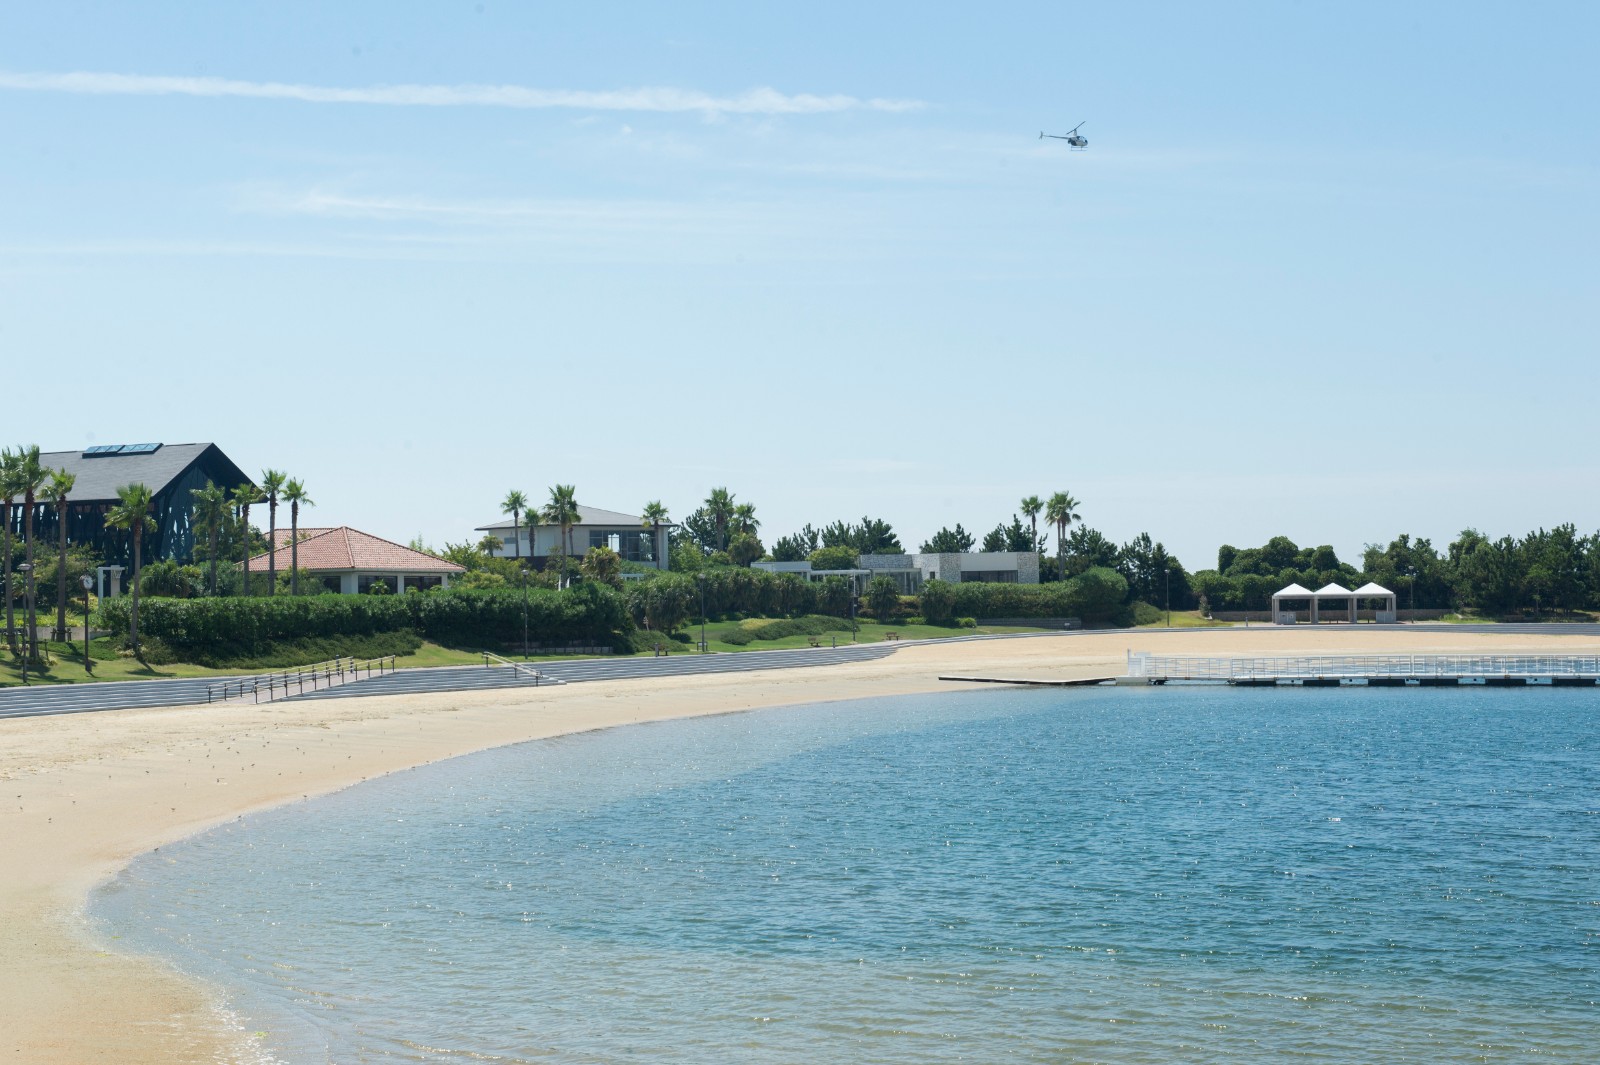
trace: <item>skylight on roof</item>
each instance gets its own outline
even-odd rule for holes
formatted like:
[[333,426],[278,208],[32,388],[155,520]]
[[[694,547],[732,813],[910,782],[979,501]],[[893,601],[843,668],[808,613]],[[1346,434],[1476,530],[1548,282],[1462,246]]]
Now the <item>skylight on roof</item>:
[[82,452],[82,457],[104,457],[116,455],[128,455],[151,454],[160,449],[164,444],[157,442],[124,445],[118,444],[95,445]]

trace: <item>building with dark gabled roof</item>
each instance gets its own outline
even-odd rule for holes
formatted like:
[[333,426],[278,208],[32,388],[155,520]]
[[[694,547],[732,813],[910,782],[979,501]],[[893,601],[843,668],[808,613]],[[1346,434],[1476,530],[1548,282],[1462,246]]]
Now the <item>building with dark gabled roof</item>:
[[[678,526],[668,521],[654,529],[639,516],[579,504],[577,508],[579,519],[572,527],[571,554],[578,559],[592,548],[606,546],[617,552],[624,561],[637,562],[660,569],[668,569],[670,530]],[[537,518],[538,507],[534,507],[514,531],[511,517],[479,527],[474,531],[490,533],[502,542],[491,553],[496,557],[520,556],[542,570],[550,555],[566,550],[560,543],[562,530],[557,526],[541,523]]]
[[[67,530],[69,545],[91,545],[102,564],[132,565],[131,533],[105,528],[105,515],[118,501],[117,488],[143,482],[152,492],[157,529],[144,535],[142,554],[144,560],[171,559],[184,563],[192,562],[195,540],[193,490],[204,488],[208,480],[228,490],[253,481],[213,443],[166,444],[149,443],[126,445],[96,445],[83,450],[41,453],[42,465],[74,474],[77,480],[68,498]],[[35,507],[34,534],[42,542],[54,544],[59,533],[54,505],[41,502]],[[14,533],[21,534],[21,505],[14,508]]]

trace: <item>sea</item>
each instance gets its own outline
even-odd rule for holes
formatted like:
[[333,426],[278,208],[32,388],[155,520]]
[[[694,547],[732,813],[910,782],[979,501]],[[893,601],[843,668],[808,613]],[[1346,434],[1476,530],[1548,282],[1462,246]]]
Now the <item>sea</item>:
[[396,774],[232,823],[139,858],[91,899],[91,917],[120,948],[157,955],[213,987],[263,1061],[307,1063],[924,1062],[1196,1063],[1593,1062],[1600,1060],[1600,693],[1578,689],[1253,689],[1171,687],[977,691],[813,705],[618,728],[502,748]]

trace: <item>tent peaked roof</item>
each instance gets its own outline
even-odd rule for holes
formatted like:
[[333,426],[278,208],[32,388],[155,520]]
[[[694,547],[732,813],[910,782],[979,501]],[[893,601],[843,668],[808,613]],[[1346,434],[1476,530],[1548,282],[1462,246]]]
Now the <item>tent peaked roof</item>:
[[1335,582],[1331,582],[1315,592],[1319,596],[1349,596],[1354,594],[1351,590],[1340,585]]
[[1395,594],[1390,590],[1372,582],[1368,583],[1355,590],[1355,595],[1364,597],[1391,596]]
[[1297,583],[1293,583],[1274,594],[1274,598],[1284,597],[1289,598],[1310,598],[1314,593]]

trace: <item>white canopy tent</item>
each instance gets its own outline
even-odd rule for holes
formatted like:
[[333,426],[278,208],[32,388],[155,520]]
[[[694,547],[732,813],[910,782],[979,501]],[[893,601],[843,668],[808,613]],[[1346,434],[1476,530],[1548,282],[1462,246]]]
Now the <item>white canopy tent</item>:
[[1320,600],[1343,600],[1343,620],[1354,625],[1357,619],[1359,600],[1376,600],[1375,621],[1391,624],[1397,620],[1395,593],[1371,582],[1354,591],[1332,582],[1314,592],[1296,583],[1283,588],[1272,596],[1272,617],[1275,624],[1295,624],[1299,619],[1295,611],[1282,609],[1282,601],[1306,600],[1309,604],[1309,619],[1312,624],[1319,623],[1322,616]]
[[1397,597],[1395,593],[1373,582],[1368,582],[1353,593],[1358,600],[1369,599],[1377,601],[1374,606],[1375,620],[1379,623],[1395,623],[1397,619]]
[[1298,619],[1294,611],[1284,611],[1281,607],[1281,600],[1310,600],[1313,617],[1315,612],[1315,593],[1297,583],[1293,583],[1272,595],[1271,606],[1272,621],[1276,624],[1295,624]]

